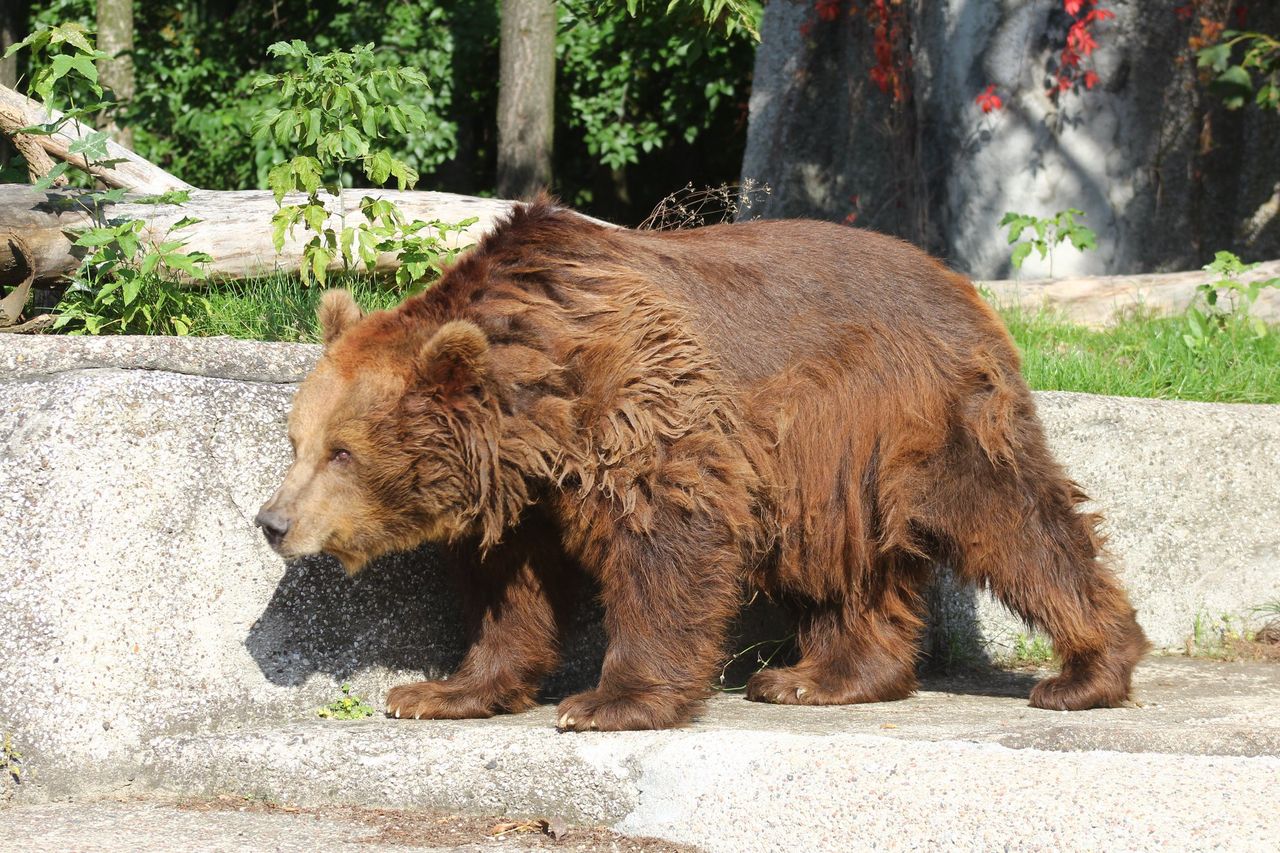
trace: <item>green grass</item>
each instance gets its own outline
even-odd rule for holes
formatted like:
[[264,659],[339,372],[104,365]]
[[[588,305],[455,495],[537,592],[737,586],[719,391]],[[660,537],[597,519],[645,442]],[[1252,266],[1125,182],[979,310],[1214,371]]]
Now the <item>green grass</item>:
[[[302,286],[294,275],[278,274],[256,279],[216,283],[205,291],[210,304],[209,314],[196,318],[191,334],[201,336],[227,336],[244,339],[297,342],[317,342],[316,309],[324,288]],[[404,292],[366,275],[349,274],[331,278],[327,286],[351,289],[358,304],[366,311],[391,308],[403,300]]]
[[1001,313],[1023,355],[1023,370],[1033,389],[1075,391],[1107,395],[1224,402],[1280,403],[1280,329],[1272,328],[1267,336],[1258,340],[1247,328],[1232,326],[1216,335],[1202,354],[1191,351],[1181,338],[1187,327],[1183,317],[1126,316],[1106,329],[1093,329],[1069,323],[1051,312],[1004,309]]

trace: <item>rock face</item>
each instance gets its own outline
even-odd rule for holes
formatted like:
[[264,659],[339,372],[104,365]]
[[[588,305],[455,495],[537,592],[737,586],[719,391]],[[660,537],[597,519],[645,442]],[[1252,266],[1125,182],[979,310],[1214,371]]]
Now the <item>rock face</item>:
[[[1097,251],[1081,254],[1067,246],[1056,252],[1055,275],[1135,273],[1200,267],[1219,249],[1230,249],[1252,261],[1280,256],[1280,164],[1272,154],[1280,144],[1280,116],[1251,108],[1226,112],[1198,78],[1190,42],[1200,20],[1181,21],[1164,0],[1099,3],[1117,17],[1092,27],[1099,49],[1085,61],[1099,75],[1096,87],[1049,97],[1052,76],[1072,22],[1060,0],[1007,0],[984,3],[944,0],[892,4],[907,97],[896,102],[870,82],[876,55],[869,4],[838,3],[840,14],[828,20],[818,15],[814,3],[780,0],[766,5],[753,85],[743,177],[770,185],[773,192],[751,211],[767,217],[810,216],[875,228],[919,242],[975,278],[1007,278],[1010,248],[998,222],[1007,210],[1044,216],[1072,206],[1083,210],[1100,243]],[[1280,5],[1249,3],[1249,27],[1273,33],[1280,24]],[[1004,108],[985,115],[974,100],[990,84],[1003,100]],[[1033,256],[1023,268],[1028,277],[1048,275],[1048,265]]]
[[[317,355],[316,347],[213,340],[20,338],[0,339],[0,519],[0,609],[6,625],[0,636],[0,730],[23,755],[25,788],[36,798],[120,790],[150,761],[158,738],[308,718],[346,682],[377,706],[392,683],[448,672],[463,650],[455,603],[429,549],[383,561],[352,581],[327,557],[283,566],[252,526],[252,515],[282,477],[289,455],[284,426],[293,386]],[[1245,617],[1248,609],[1280,594],[1280,407],[1205,405],[1041,393],[1037,396],[1056,451],[1108,514],[1113,547],[1145,628],[1159,646],[1180,646],[1198,615]],[[987,602],[965,594],[941,595],[939,619],[953,635],[968,631],[1007,646],[1021,628]],[[602,635],[587,613],[549,695],[591,684],[598,670]],[[753,615],[745,636],[782,637],[786,631],[768,611]]]

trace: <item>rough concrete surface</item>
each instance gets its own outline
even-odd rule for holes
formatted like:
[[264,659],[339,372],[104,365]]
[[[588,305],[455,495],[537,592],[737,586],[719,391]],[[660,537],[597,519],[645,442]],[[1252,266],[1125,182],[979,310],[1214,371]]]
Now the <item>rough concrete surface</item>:
[[[1145,707],[1062,716],[1024,707],[1029,678],[942,684],[908,703],[830,710],[763,708],[732,697],[717,700],[704,722],[687,731],[574,738],[552,733],[549,708],[503,720],[442,724],[320,722],[311,715],[345,681],[377,705],[394,682],[447,672],[462,652],[454,602],[428,549],[383,562],[353,581],[325,558],[282,566],[251,525],[252,513],[278,482],[289,455],[283,427],[294,380],[316,350],[220,341],[123,340],[117,365],[105,341],[0,339],[0,519],[0,609],[9,627],[0,636],[0,734],[22,758],[0,757],[0,798],[25,803],[126,793],[259,793],[304,804],[347,802],[498,814],[556,808],[566,817],[720,849],[768,849],[794,837],[805,850],[899,839],[977,847],[1001,837],[1029,850],[1077,837],[1141,847],[1180,837],[1227,843],[1232,820],[1244,839],[1275,837],[1275,811],[1259,813],[1257,791],[1278,791],[1275,671],[1252,666],[1185,670],[1160,660],[1139,671]],[[1279,597],[1280,420],[1276,407],[1222,406],[1044,394],[1037,395],[1053,444],[1065,464],[1107,512],[1120,569],[1152,637],[1164,646],[1182,643],[1197,613],[1243,615],[1250,606]],[[972,630],[998,646],[1021,630],[980,599],[958,592],[944,597],[938,618],[950,632]],[[598,665],[601,635],[588,616],[550,695],[588,685]],[[1190,683],[1221,682],[1198,700]],[[798,828],[791,802],[814,811]]]
[[126,799],[90,803],[25,805],[12,808],[3,813],[0,851],[68,850],[80,853],[170,853],[239,853],[243,851],[271,851],[275,853],[307,853],[330,850],[371,853],[472,853],[496,850],[617,851],[621,853],[684,853],[694,848],[659,839],[623,835],[605,828],[488,816],[446,815],[428,811],[331,807],[307,809],[229,797],[175,801]]
[[[1140,668],[1135,706],[1070,714],[1028,708],[1025,691],[1039,673],[1000,673],[930,680],[916,697],[901,702],[834,708],[797,708],[751,704],[738,695],[716,696],[701,719],[686,730],[575,735],[555,733],[551,705],[520,715],[479,721],[429,722],[377,719],[342,723],[312,719],[159,738],[148,745],[149,760],[125,792],[135,795],[244,796],[249,802],[284,802],[327,818],[335,802],[480,814],[559,818],[573,824],[605,824],[627,834],[660,837],[714,851],[917,849],[1273,850],[1280,841],[1280,813],[1271,794],[1280,783],[1280,667],[1157,657]],[[98,832],[103,813],[77,805],[38,811],[24,806],[0,815],[0,823],[56,828],[60,840]],[[260,827],[266,840],[283,831],[274,824],[219,818],[208,823],[209,835]],[[168,819],[158,811],[139,823],[149,827]],[[177,815],[174,832],[179,838],[191,822]],[[304,820],[298,839],[312,839]]]

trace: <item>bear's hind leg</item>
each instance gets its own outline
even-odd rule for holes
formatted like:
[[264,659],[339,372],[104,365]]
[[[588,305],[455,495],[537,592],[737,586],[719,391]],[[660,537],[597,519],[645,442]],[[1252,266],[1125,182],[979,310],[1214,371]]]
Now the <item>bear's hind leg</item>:
[[882,559],[873,572],[861,597],[814,605],[801,616],[798,637],[802,660],[793,667],[764,669],[749,679],[746,696],[749,700],[781,704],[820,705],[853,704],[896,700],[910,697],[918,687],[915,669],[923,623],[920,616],[924,606],[920,593],[932,570],[929,561],[903,554]]
[[943,475],[931,477],[935,512],[929,526],[942,533],[953,567],[964,581],[989,588],[996,597],[1031,624],[1046,631],[1061,662],[1061,674],[1042,681],[1031,691],[1031,705],[1056,711],[1118,706],[1129,698],[1132,671],[1149,646],[1127,596],[1103,557],[1095,527],[1098,517],[1079,511],[1078,505],[1087,499],[1045,450],[1036,427],[1015,466],[997,466],[974,455],[965,463],[954,463]]

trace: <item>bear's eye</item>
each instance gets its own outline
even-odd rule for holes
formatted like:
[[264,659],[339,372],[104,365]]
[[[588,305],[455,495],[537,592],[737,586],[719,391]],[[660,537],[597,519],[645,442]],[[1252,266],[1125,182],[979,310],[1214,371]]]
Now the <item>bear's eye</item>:
[[351,455],[349,451],[344,448],[336,448],[331,451],[330,461],[331,463],[340,464],[344,464],[350,461]]

